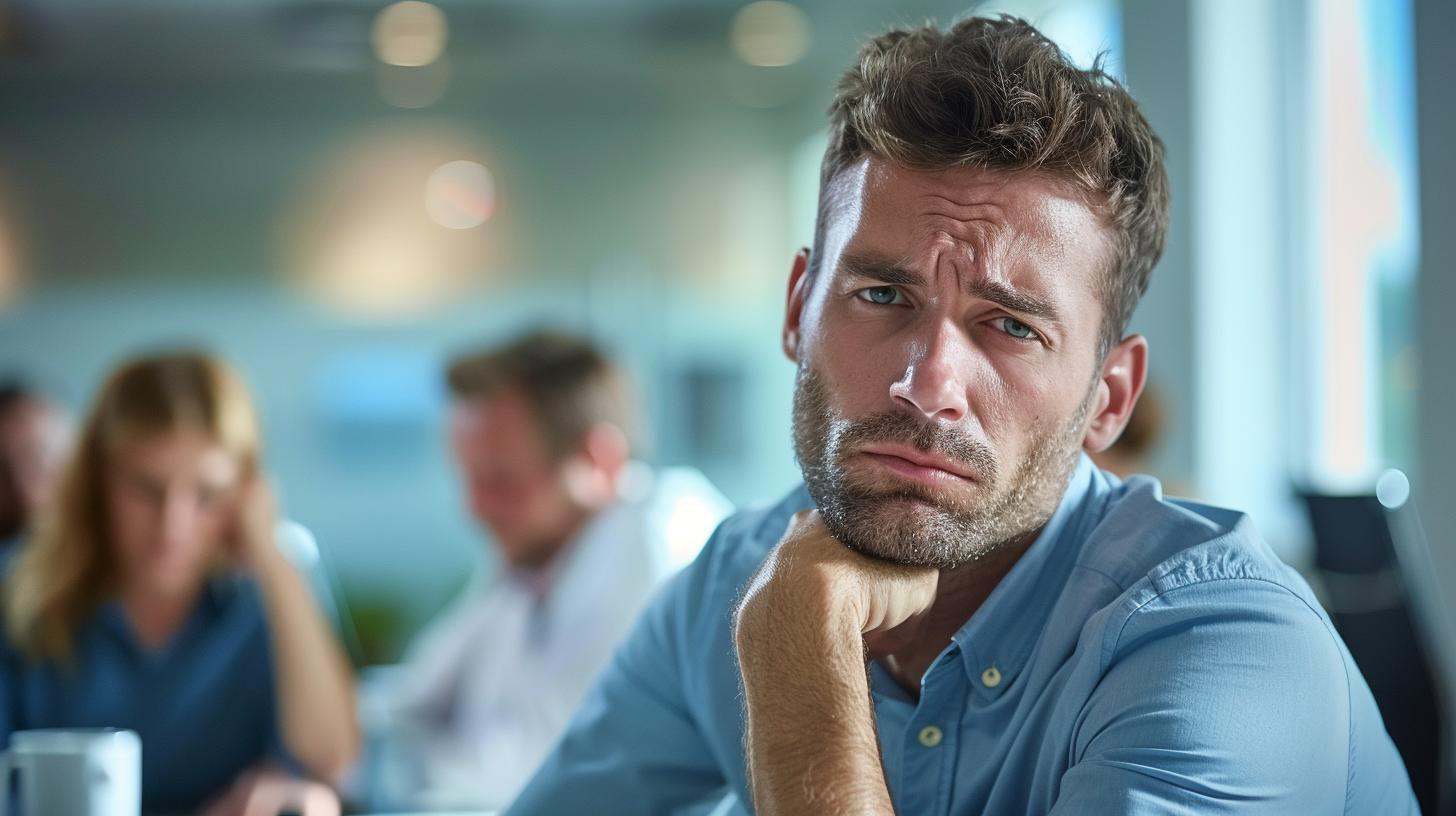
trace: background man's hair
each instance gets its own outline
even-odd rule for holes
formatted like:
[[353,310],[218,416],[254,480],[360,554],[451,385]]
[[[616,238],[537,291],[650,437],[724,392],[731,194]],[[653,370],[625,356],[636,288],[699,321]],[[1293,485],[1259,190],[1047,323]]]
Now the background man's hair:
[[1089,70],[1079,69],[1056,45],[1023,19],[1006,16],[967,18],[945,31],[931,24],[909,30],[893,30],[870,41],[841,80],[830,110],[830,139],[822,165],[818,219],[815,232],[815,274],[823,247],[832,185],[842,171],[871,154],[911,169],[930,170],[970,167],[1043,173],[1076,185],[1113,232],[1114,257],[1100,275],[1098,290],[1104,310],[1097,357],[1101,359],[1121,338],[1163,248],[1170,208],[1162,145],[1126,89],[1101,69],[1101,60]]
[[574,452],[591,426],[605,422],[617,426],[632,441],[637,433],[635,406],[629,385],[619,368],[590,341],[552,330],[534,330],[501,347],[467,353],[454,359],[447,368],[447,382],[452,395],[459,400],[490,398],[515,390],[524,396],[531,407],[553,456],[560,460]]

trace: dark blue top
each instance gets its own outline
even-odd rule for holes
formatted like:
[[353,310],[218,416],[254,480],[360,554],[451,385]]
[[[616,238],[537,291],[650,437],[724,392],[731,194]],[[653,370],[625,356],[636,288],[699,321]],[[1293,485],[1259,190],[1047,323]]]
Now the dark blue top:
[[73,666],[27,661],[7,642],[0,645],[0,745],[8,744],[11,731],[36,728],[83,727],[116,727],[134,730],[141,736],[143,809],[149,813],[191,812],[222,791],[241,771],[269,757],[287,762],[279,739],[270,641],[258,588],[252,579],[233,575],[213,579],[182,627],[163,648],[151,652],[140,645],[118,601],[106,602],[77,632]]

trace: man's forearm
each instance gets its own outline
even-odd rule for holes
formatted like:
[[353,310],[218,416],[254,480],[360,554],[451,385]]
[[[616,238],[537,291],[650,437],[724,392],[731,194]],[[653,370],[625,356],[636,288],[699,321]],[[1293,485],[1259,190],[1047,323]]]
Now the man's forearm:
[[755,811],[760,814],[840,813],[891,814],[893,810],[881,765],[860,630],[848,617],[810,613],[806,608],[791,616],[760,609],[743,611],[736,634],[747,716],[746,753]]

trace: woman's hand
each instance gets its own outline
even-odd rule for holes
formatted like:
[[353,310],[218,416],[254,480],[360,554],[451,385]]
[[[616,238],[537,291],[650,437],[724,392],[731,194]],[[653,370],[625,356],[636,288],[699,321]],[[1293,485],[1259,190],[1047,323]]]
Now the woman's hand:
[[248,476],[238,487],[233,525],[228,543],[230,560],[240,568],[254,573],[272,564],[281,555],[276,543],[277,505],[271,483],[263,474]]
[[359,755],[361,743],[352,668],[310,590],[304,572],[287,557],[276,541],[277,509],[268,480],[256,476],[240,486],[233,535],[234,563],[254,577],[261,595],[272,649],[279,727],[285,747],[311,777],[337,783]]
[[339,799],[333,790],[318,782],[297,778],[274,769],[254,768],[242,773],[224,794],[201,811],[201,816],[278,816],[282,813],[297,813],[303,816],[339,816],[341,809]]

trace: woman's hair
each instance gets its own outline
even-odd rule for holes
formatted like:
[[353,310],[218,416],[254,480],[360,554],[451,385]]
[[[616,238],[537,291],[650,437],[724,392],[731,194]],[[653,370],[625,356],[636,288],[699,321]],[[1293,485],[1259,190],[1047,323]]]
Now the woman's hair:
[[19,553],[4,585],[5,630],[13,644],[30,659],[70,660],[76,630],[114,588],[115,564],[107,527],[106,484],[109,458],[117,448],[183,430],[201,431],[238,458],[245,474],[256,470],[259,451],[259,433],[254,409],[243,382],[226,364],[204,353],[180,351],[140,357],[123,364],[109,377],[89,411],[48,506],[43,509],[34,535]]

